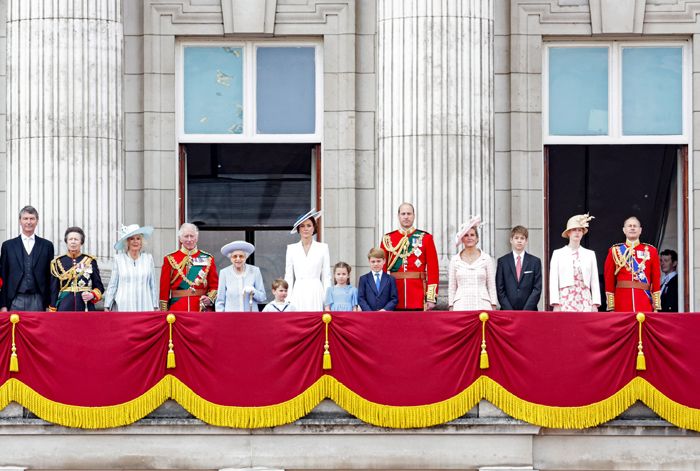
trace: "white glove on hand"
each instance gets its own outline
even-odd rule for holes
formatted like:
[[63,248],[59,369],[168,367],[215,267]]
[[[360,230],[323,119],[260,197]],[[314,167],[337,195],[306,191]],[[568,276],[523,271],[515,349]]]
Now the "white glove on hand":
[[253,286],[249,285],[245,287],[244,286],[243,292],[247,294],[250,294],[255,292],[255,288]]

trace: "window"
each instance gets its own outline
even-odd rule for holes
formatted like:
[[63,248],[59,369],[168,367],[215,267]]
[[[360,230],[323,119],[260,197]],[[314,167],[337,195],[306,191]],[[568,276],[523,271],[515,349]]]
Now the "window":
[[178,45],[178,85],[177,122],[180,147],[180,219],[197,224],[200,230],[199,247],[213,254],[219,269],[229,266],[231,262],[221,255],[220,249],[225,243],[239,239],[254,243],[256,250],[248,261],[261,269],[269,300],[271,300],[270,282],[284,275],[286,245],[298,241],[298,234],[289,234],[293,220],[313,207],[320,209],[320,174],[323,113],[322,100],[322,45],[317,41],[280,42],[276,41],[202,42],[186,41]]
[[688,143],[688,127],[690,110],[687,105],[689,94],[689,49],[686,43],[639,43],[612,41],[583,43],[549,43],[545,48],[545,65],[543,73],[543,132],[545,144],[597,143],[602,144],[635,143]]
[[237,43],[208,43],[186,42],[179,45],[181,72],[178,77],[181,90],[178,117],[180,142],[320,142],[322,133],[321,80],[321,46],[315,42],[283,43],[261,41]]
[[549,116],[549,129],[551,135],[608,135],[608,47],[553,48],[549,53],[549,69],[550,73],[549,88],[550,103]]

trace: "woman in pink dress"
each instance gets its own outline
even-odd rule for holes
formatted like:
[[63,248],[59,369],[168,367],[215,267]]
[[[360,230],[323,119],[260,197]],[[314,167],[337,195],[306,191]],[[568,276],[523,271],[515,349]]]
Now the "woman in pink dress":
[[555,311],[582,312],[596,311],[601,303],[600,289],[596,257],[594,252],[585,248],[580,245],[582,237],[588,232],[589,221],[594,218],[586,214],[573,216],[568,220],[566,229],[562,232],[562,237],[569,240],[568,245],[553,252],[550,267],[550,280],[549,287],[550,303]]
[[449,309],[458,311],[479,310],[495,310],[497,306],[497,296],[495,279],[496,271],[494,259],[482,250],[477,247],[479,240],[478,227],[481,223],[480,218],[477,216],[462,225],[455,236],[455,242],[456,246],[463,245],[463,249],[451,258],[448,269],[448,301]]

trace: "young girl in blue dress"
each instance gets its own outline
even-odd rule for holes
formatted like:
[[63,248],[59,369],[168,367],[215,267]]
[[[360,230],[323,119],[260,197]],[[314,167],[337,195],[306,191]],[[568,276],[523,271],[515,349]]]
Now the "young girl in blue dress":
[[346,262],[339,262],[334,265],[333,272],[333,279],[334,285],[328,288],[326,293],[325,308],[326,311],[359,311],[358,298],[358,291],[355,287],[351,286],[349,280],[351,271],[351,267]]

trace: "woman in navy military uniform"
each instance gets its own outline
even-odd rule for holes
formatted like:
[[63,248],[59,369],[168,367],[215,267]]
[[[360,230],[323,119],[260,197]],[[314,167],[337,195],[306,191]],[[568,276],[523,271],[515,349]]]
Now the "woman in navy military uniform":
[[69,227],[65,233],[64,240],[67,246],[67,253],[53,259],[50,266],[51,276],[51,293],[49,311],[95,311],[95,305],[102,297],[104,290],[96,260],[93,256],[83,254],[81,250],[85,240],[85,235],[81,227]]

